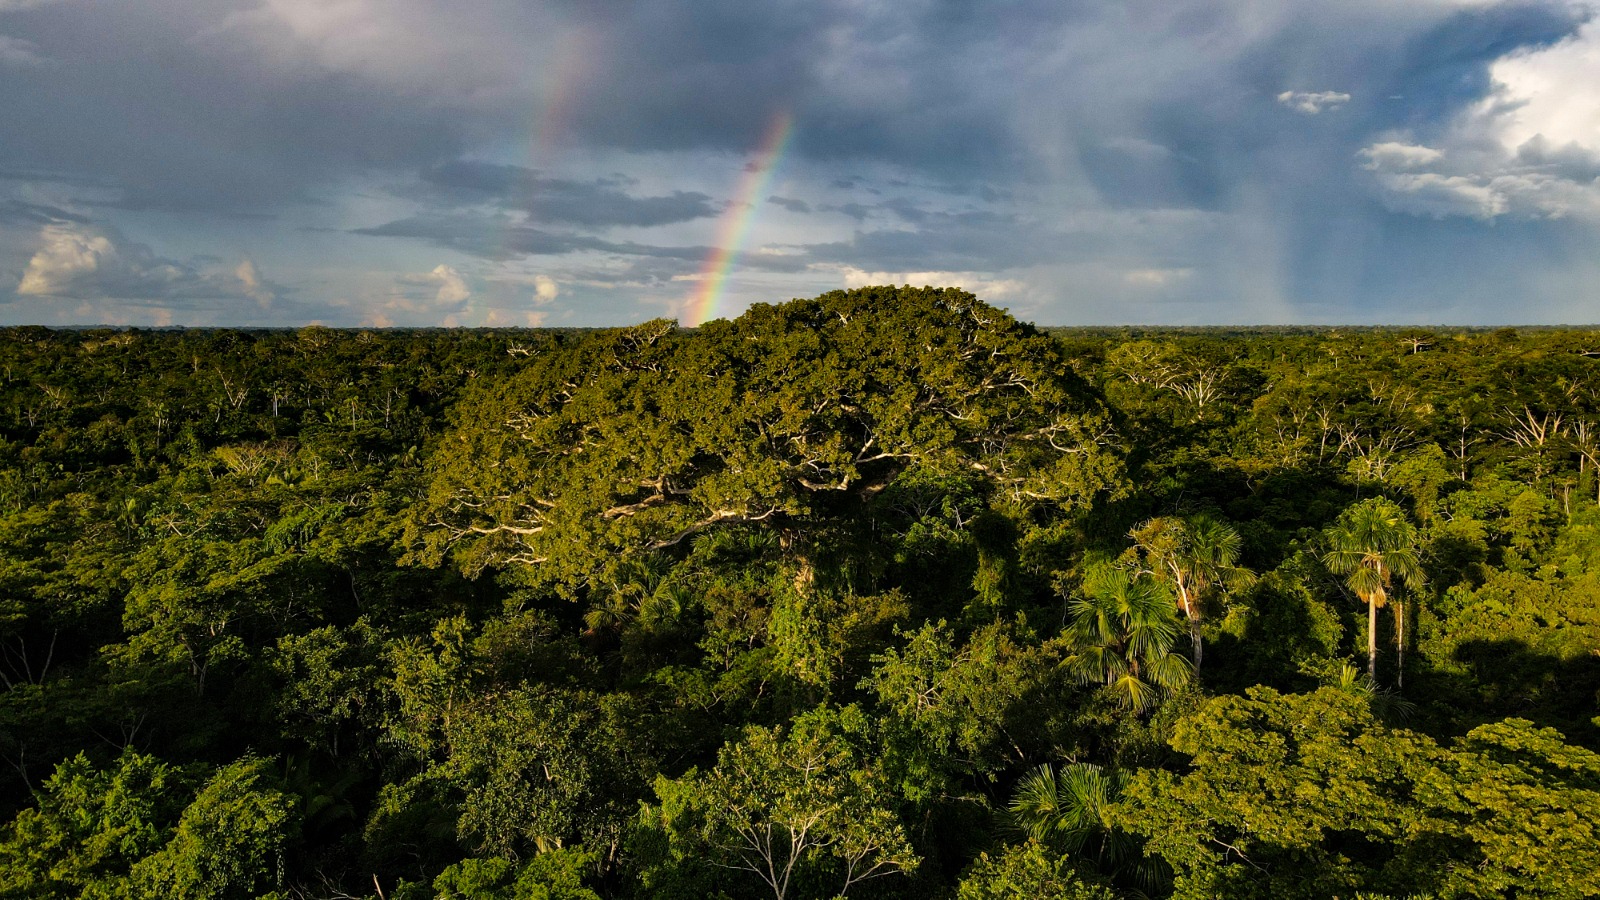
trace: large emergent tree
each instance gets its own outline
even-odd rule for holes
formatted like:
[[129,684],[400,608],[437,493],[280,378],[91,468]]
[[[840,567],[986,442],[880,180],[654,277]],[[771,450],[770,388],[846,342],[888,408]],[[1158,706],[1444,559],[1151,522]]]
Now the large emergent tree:
[[710,528],[754,524],[773,529],[805,574],[807,533],[845,517],[908,470],[967,475],[1015,499],[1084,503],[1119,478],[1120,461],[1106,446],[1109,428],[1104,410],[1066,363],[1056,341],[960,289],[871,287],[776,305],[757,305],[738,318],[686,331],[665,320],[573,338],[540,352],[522,372],[472,399],[432,460],[430,489],[412,528],[426,559],[451,554],[469,574],[491,567],[538,566],[542,579],[575,586],[593,574],[597,562],[674,546]]
[[1369,679],[1376,681],[1377,633],[1377,610],[1393,600],[1394,604],[1397,659],[1396,686],[1403,686],[1405,618],[1403,597],[1391,595],[1396,577],[1411,589],[1419,589],[1425,581],[1416,548],[1415,531],[1398,505],[1384,498],[1372,498],[1348,508],[1325,534],[1327,548],[1322,558],[1330,572],[1345,577],[1347,587],[1368,605]]

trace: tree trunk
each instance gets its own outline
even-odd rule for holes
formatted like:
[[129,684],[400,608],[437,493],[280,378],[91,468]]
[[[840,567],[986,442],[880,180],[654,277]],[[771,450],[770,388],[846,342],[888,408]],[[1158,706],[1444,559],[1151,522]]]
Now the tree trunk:
[[1378,622],[1376,596],[1368,597],[1369,615],[1369,662],[1368,671],[1369,679],[1376,685],[1376,672],[1377,638],[1376,630]]
[[816,590],[816,571],[810,548],[803,532],[796,528],[784,528],[779,531],[779,547],[795,569],[792,581],[793,588],[800,597],[814,597]]
[[1186,618],[1191,635],[1192,647],[1192,654],[1196,675],[1200,672],[1203,655],[1202,639],[1200,627],[1200,611],[1198,607],[1198,599],[1191,597],[1190,591],[1184,584],[1180,577],[1178,588],[1180,602]]
[[1397,680],[1396,685],[1397,689],[1403,689],[1405,639],[1404,598],[1398,597],[1391,600],[1395,607],[1395,613],[1396,629],[1395,642],[1397,650]]

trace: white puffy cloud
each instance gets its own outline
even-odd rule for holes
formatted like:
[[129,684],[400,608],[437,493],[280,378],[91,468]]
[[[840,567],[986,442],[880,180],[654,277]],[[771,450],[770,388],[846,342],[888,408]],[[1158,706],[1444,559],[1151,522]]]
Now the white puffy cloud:
[[1371,144],[1359,154],[1378,184],[1384,202],[1392,210],[1437,218],[1459,215],[1487,221],[1503,216],[1521,219],[1575,218],[1600,222],[1600,25],[1591,22],[1567,39],[1547,47],[1514,53],[1493,63],[1489,70],[1495,86],[1488,96],[1464,111],[1428,147],[1396,137]]
[[534,280],[534,292],[535,302],[543,304],[554,300],[559,296],[560,288],[556,281],[545,275],[537,275]]
[[1537,136],[1556,146],[1574,144],[1594,150],[1600,149],[1600,22],[1591,21],[1571,37],[1548,47],[1512,54],[1494,63],[1490,71],[1498,90],[1480,106],[1478,114],[1491,116],[1500,144],[1511,152]]
[[1336,109],[1350,101],[1351,94],[1333,91],[1311,92],[1284,91],[1277,95],[1277,101],[1295,111],[1307,115],[1316,115],[1326,110]]
[[429,274],[439,285],[435,300],[442,305],[452,305],[462,303],[471,297],[472,293],[463,277],[451,266],[440,264]]
[[387,296],[370,309],[368,323],[382,327],[397,324],[414,325],[457,325],[474,293],[466,277],[451,265],[440,264],[428,272],[404,274],[394,279]]
[[1374,144],[1364,149],[1360,155],[1368,159],[1365,168],[1374,171],[1411,171],[1429,166],[1440,161],[1444,155],[1440,150],[1420,145],[1409,144],[1398,141],[1387,141]]
[[1600,222],[1600,177],[1600,158],[1569,146],[1567,154],[1547,152],[1537,138],[1510,154],[1484,150],[1481,146],[1459,154],[1387,141],[1368,147],[1359,154],[1367,160],[1363,167],[1372,173],[1384,204],[1395,211],[1436,218],[1463,216],[1487,221],[1503,216],[1521,219],[1559,219],[1571,217]]
[[443,310],[457,310],[472,296],[472,291],[463,275],[451,265],[440,264],[428,272],[402,275],[398,278],[391,294],[391,308],[408,311]]
[[248,259],[233,272],[215,271],[197,262],[185,262],[158,257],[148,246],[126,240],[116,230],[78,223],[46,225],[39,233],[39,248],[30,259],[16,288],[17,295],[82,299],[171,300],[222,300],[247,298],[267,304],[283,290],[262,278]]
[[867,271],[846,265],[841,271],[845,287],[852,288],[872,285],[907,284],[915,286],[958,287],[982,297],[987,301],[1003,303],[1027,292],[1032,286],[1025,280],[996,278],[991,273],[948,271],[894,272],[882,271]]
[[1491,219],[1506,212],[1510,206],[1507,197],[1487,184],[1466,176],[1447,175],[1431,172],[1379,172],[1379,182],[1385,191],[1386,204],[1396,211],[1439,218],[1451,216],[1465,216],[1485,220]]

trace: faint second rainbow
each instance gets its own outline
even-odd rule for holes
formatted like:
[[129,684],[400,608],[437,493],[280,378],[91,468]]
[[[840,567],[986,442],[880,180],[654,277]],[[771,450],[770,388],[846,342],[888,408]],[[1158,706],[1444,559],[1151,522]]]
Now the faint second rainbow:
[[754,160],[747,168],[735,201],[726,209],[718,230],[718,240],[704,262],[695,290],[686,307],[685,325],[697,326],[715,317],[724,291],[727,279],[747,238],[755,217],[793,131],[793,117],[787,111],[778,113],[769,125]]

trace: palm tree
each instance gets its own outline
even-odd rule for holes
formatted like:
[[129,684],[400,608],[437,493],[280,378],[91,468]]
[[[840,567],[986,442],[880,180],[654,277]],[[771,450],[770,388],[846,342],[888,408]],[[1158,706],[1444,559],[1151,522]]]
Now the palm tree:
[[1104,822],[1106,809],[1119,798],[1125,779],[1120,773],[1089,763],[1072,763],[1057,770],[1049,764],[1039,765],[1020,779],[1008,807],[1010,825],[1040,843],[1071,855],[1091,859],[1103,873],[1113,876],[1125,875],[1145,890],[1155,894],[1171,874],[1155,857],[1144,857],[1139,839]]
[[1102,566],[1090,571],[1084,582],[1084,596],[1069,603],[1068,635],[1073,648],[1063,665],[1084,684],[1103,683],[1122,704],[1140,713],[1153,704],[1162,692],[1180,687],[1189,681],[1193,671],[1189,661],[1171,651],[1179,632],[1176,606],[1168,588],[1146,573],[1115,566]]
[[1237,564],[1243,543],[1237,531],[1225,523],[1203,513],[1186,518],[1158,517],[1129,532],[1145,564],[1156,578],[1170,586],[1187,620],[1192,644],[1192,658],[1197,671],[1203,660],[1202,604],[1207,593],[1215,588],[1231,591],[1244,589],[1254,582],[1254,574]]
[[1050,764],[1039,765],[1020,780],[1008,808],[1012,824],[1029,836],[1048,846],[1057,846],[1069,853],[1080,854],[1094,837],[1102,837],[1101,852],[1110,856],[1113,864],[1121,854],[1121,844],[1108,841],[1110,837],[1102,823],[1102,810],[1116,799],[1121,787],[1121,778],[1106,772],[1097,764],[1075,763],[1063,767],[1058,774]]
[[[1373,498],[1348,508],[1325,534],[1327,549],[1322,558],[1324,565],[1334,574],[1344,576],[1351,591],[1369,606],[1369,655],[1368,678],[1376,682],[1377,630],[1377,610],[1389,602],[1396,577],[1413,590],[1420,589],[1425,580],[1415,547],[1415,532],[1401,508],[1387,499]],[[1405,618],[1403,598],[1396,596],[1394,607],[1396,627],[1395,638],[1397,653],[1397,686],[1403,686]]]
[[1362,676],[1357,668],[1345,662],[1338,671],[1326,674],[1321,680],[1324,686],[1333,688],[1366,701],[1373,713],[1382,719],[1402,723],[1408,720],[1415,711],[1417,707],[1394,692],[1379,687],[1369,678]]

